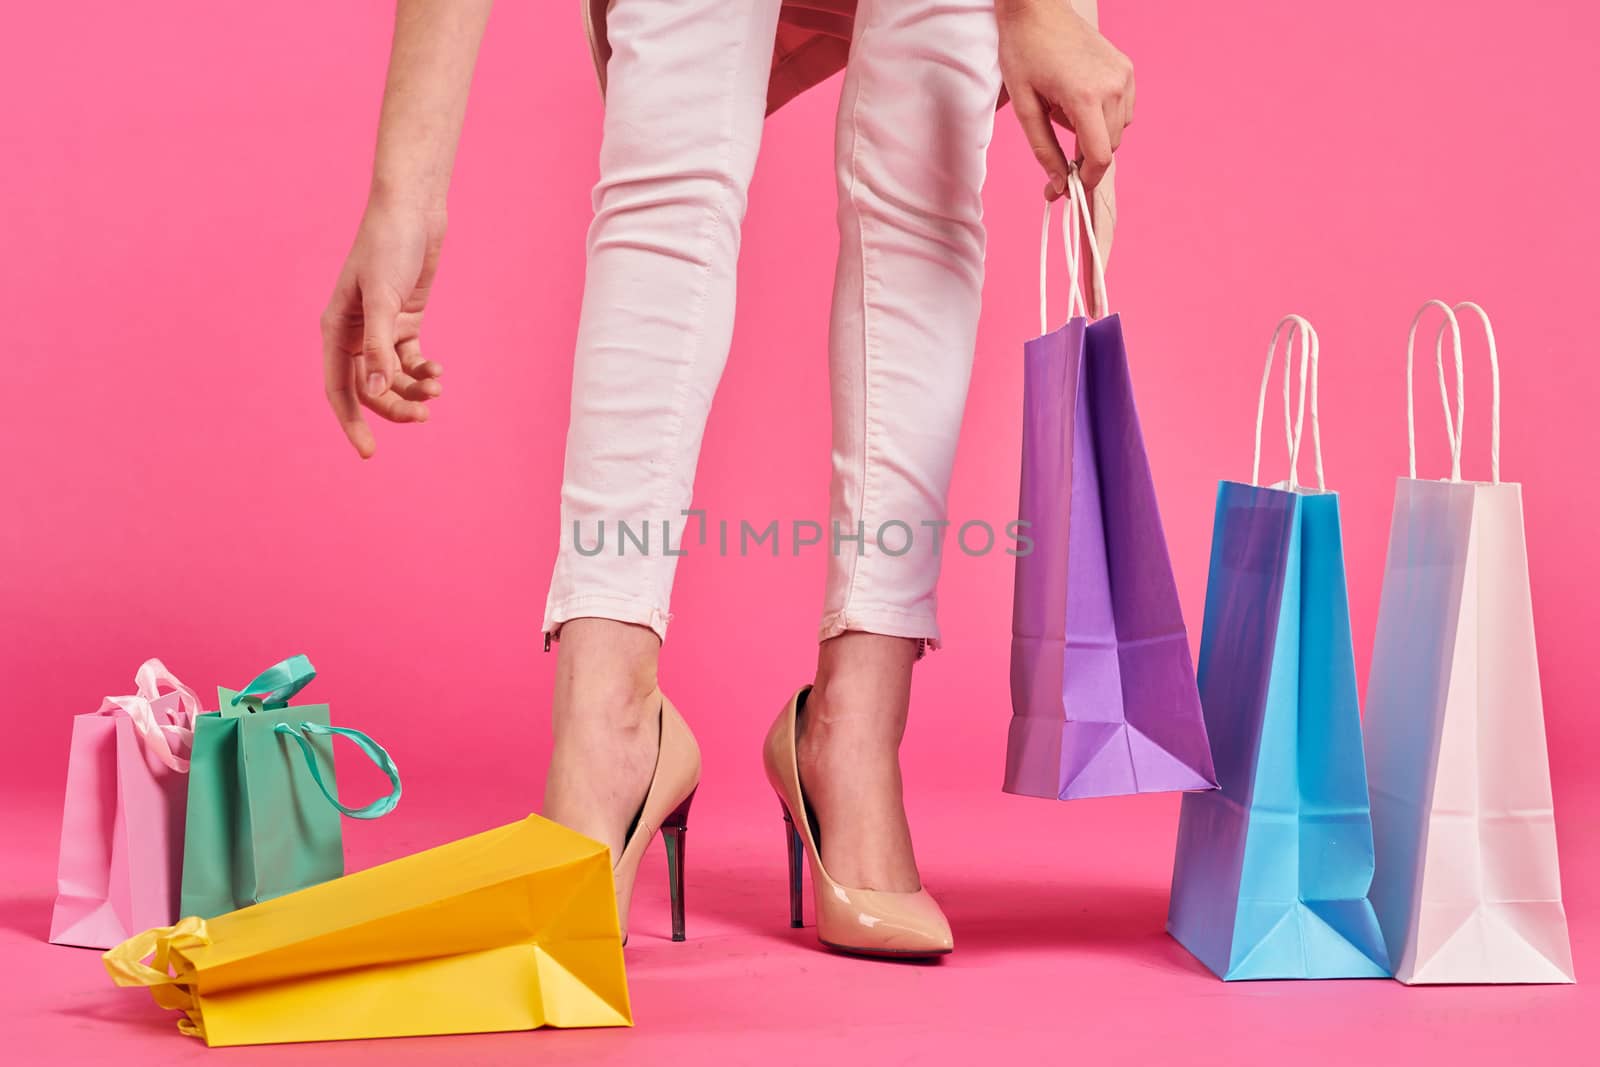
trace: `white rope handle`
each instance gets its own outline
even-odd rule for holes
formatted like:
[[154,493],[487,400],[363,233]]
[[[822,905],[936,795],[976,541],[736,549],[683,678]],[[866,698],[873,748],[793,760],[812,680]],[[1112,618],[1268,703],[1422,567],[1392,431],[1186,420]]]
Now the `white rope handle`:
[[[1077,282],[1080,269],[1080,252],[1077,229],[1074,223],[1077,216],[1076,204],[1069,198],[1066,205],[1063,229],[1063,247],[1069,271],[1069,301],[1067,315],[1069,320],[1079,314],[1087,318],[1087,309],[1081,289]],[[1047,271],[1050,225],[1052,220],[1053,202],[1046,200],[1042,224],[1040,248],[1040,337],[1049,332]]]
[[[1305,335],[1301,334],[1297,323],[1289,316],[1284,316],[1275,327],[1270,342],[1258,397],[1258,407],[1251,483],[1260,485],[1261,436],[1264,423],[1265,402],[1272,370],[1276,360],[1277,344],[1286,324],[1290,327],[1288,340],[1285,348],[1284,397],[1284,428],[1287,454],[1290,460],[1291,472],[1297,467],[1296,442],[1297,431],[1290,409],[1290,390],[1294,375],[1291,363],[1296,336],[1302,339],[1300,420],[1303,424],[1306,364],[1309,354]],[[1292,472],[1290,482],[1294,480]]]
[[[1484,327],[1491,370],[1492,395],[1491,414],[1491,479],[1494,484],[1500,484],[1500,459],[1501,419],[1500,378],[1496,340],[1492,324],[1485,310],[1474,301],[1462,301],[1453,306],[1454,313],[1467,309],[1476,315]],[[1457,454],[1461,451],[1464,429],[1459,419],[1454,434],[1454,444]],[[1442,324],[1436,342],[1436,359],[1442,360],[1442,344],[1446,326]]]
[[[1291,493],[1298,488],[1298,462],[1303,436],[1308,390],[1310,395],[1311,426],[1318,490],[1327,490],[1320,444],[1320,424],[1318,402],[1320,342],[1317,332],[1307,319],[1297,314],[1287,314],[1279,321],[1272,334],[1259,393],[1251,484],[1260,485],[1261,440],[1267,392],[1280,338],[1288,327],[1284,351],[1284,425],[1290,472],[1287,485]],[[1293,352],[1297,337],[1300,342],[1299,378],[1300,386],[1298,406],[1291,417],[1291,387],[1293,376]]]
[[[1080,233],[1086,237],[1093,267],[1092,282],[1095,288],[1096,302],[1102,317],[1110,313],[1106,284],[1104,263],[1101,255],[1098,238],[1093,229],[1092,212],[1078,170],[1075,166],[1068,174],[1068,190],[1073,200],[1075,211],[1070,225],[1075,249]],[[1071,281],[1074,291],[1079,291],[1077,267],[1082,257],[1074,255],[1072,264],[1074,271]],[[1085,318],[1089,308],[1084,304]]]
[[[1406,370],[1408,446],[1409,450],[1409,475],[1413,480],[1417,477],[1414,400],[1414,343],[1419,324],[1430,308],[1437,307],[1445,317],[1436,348],[1436,363],[1446,430],[1452,457],[1450,480],[1461,481],[1461,443],[1460,428],[1464,423],[1464,376],[1459,322],[1451,306],[1440,300],[1430,299],[1421,306],[1412,321],[1408,337]],[[1456,411],[1452,418],[1444,370],[1442,340],[1444,329],[1449,329],[1452,336],[1456,375]]]
[[[1080,233],[1087,238],[1093,267],[1092,276],[1098,306],[1103,314],[1109,313],[1104,266],[1095,234],[1086,195],[1075,166],[1069,171],[1064,216],[1063,245],[1069,269],[1069,321],[1077,312],[1088,318],[1088,306],[1080,285],[1081,256]],[[1047,270],[1049,237],[1053,203],[1047,199],[1042,223],[1040,247],[1040,336],[1049,332]]]
[[[1041,231],[1039,262],[1039,300],[1040,318],[1039,337],[1049,333],[1048,314],[1048,295],[1047,272],[1050,226],[1053,210],[1053,202],[1046,200]],[[1071,316],[1071,301],[1069,297],[1069,319]]]

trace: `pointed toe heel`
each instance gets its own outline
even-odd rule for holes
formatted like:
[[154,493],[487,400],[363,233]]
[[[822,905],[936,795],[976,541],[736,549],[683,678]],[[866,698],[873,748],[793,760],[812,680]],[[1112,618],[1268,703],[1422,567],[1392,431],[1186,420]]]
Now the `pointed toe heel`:
[[806,686],[789,701],[768,734],[764,750],[764,763],[767,775],[783,807],[789,880],[790,927],[803,927],[802,867],[809,867],[818,940],[826,947],[846,954],[899,959],[931,959],[953,951],[953,938],[945,915],[925,888],[912,892],[891,892],[839,886],[828,874],[821,861],[818,832],[805,801],[796,759],[796,723],[810,687]]

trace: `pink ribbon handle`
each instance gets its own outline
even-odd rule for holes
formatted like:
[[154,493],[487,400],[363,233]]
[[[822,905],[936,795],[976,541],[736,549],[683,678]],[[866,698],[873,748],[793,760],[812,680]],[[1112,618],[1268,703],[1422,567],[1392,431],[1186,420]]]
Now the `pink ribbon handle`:
[[194,718],[202,712],[200,699],[195,691],[182,682],[158,659],[152,657],[144,662],[136,673],[137,694],[152,702],[161,695],[160,688],[163,684],[178,694],[183,719],[173,725],[182,725],[192,730]]
[[[176,754],[172,745],[175,739],[186,752],[192,742],[194,719],[201,711],[200,699],[195,691],[178,680],[159,659],[150,658],[136,672],[136,695],[105,697],[98,713],[107,714],[120,710],[127,715],[149,751],[166,766],[177,773],[188,773],[190,761]],[[152,703],[161,698],[163,684],[178,695],[178,710],[158,715]]]

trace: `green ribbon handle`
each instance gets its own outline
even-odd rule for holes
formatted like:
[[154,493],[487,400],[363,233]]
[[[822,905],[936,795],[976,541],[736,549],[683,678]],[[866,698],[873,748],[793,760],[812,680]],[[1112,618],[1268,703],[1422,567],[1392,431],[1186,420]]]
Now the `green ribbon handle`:
[[[329,802],[346,816],[359,819],[376,819],[393,811],[402,796],[402,786],[399,772],[389,754],[369,736],[358,730],[324,725],[309,721],[297,723],[277,723],[273,732],[291,737],[301,749],[312,778]],[[390,794],[357,809],[345,805],[328,788],[320,771],[315,752],[306,734],[321,736],[338,736],[348,738],[387,776],[392,786]]]
[[280,709],[286,707],[289,701],[316,677],[316,670],[305,655],[295,655],[276,664],[264,671],[237,693],[232,699],[234,706],[246,700],[258,705],[262,709]]

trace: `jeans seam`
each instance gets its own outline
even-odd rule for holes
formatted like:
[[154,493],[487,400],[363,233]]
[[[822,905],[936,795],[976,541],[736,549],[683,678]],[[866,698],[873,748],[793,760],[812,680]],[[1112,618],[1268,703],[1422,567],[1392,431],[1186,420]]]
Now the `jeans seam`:
[[[703,252],[694,307],[694,325],[687,335],[673,384],[670,436],[665,444],[670,457],[664,465],[658,465],[656,491],[652,498],[652,510],[665,519],[663,511],[673,473],[679,469],[685,405],[695,355],[704,342],[705,313],[713,272],[712,256],[708,248],[713,241],[718,216],[727,211],[727,184],[717,178],[714,193],[708,204],[697,236]],[[723,93],[721,98],[719,152],[720,173],[725,175],[731,172],[733,127],[732,116],[736,93]],[[738,70],[736,59],[727,71],[727,78],[733,78]],[[693,507],[692,492],[688,504]],[[670,596],[659,596],[664,602]]]
[[[871,351],[872,344],[869,320],[871,305],[867,295],[871,280],[865,220],[857,192],[860,183],[859,164],[861,145],[860,119],[865,93],[867,71],[861,68],[856,77],[849,115],[850,131],[849,173],[846,196],[854,216],[861,268],[860,302],[861,388],[862,401],[860,474],[861,492],[855,518],[864,524],[868,511],[873,465],[871,457],[873,449],[871,370],[873,363]],[[840,612],[848,610],[856,591],[860,573],[860,559],[866,546],[859,545],[851,561]],[[862,3],[856,13],[860,28],[851,49],[852,58],[861,40],[870,30],[870,14],[861,11]]]

